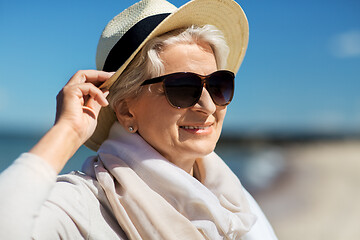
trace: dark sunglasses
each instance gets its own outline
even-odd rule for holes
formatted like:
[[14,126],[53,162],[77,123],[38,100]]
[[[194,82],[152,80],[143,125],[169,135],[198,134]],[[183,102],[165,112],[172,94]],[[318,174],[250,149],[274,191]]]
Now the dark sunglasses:
[[219,106],[224,106],[229,104],[233,98],[234,88],[234,80],[235,76],[233,72],[225,70],[220,70],[205,76],[190,72],[179,72],[157,77],[145,81],[140,85],[147,85],[162,82],[165,95],[170,105],[176,108],[186,108],[194,106],[199,101],[204,87],[206,88],[215,104]]

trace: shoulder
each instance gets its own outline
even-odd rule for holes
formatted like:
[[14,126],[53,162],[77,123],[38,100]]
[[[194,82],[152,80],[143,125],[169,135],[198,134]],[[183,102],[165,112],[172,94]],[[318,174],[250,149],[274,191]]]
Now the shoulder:
[[81,172],[77,171],[74,171],[68,174],[60,175],[57,178],[56,183],[49,199],[56,202],[61,201],[64,203],[68,202],[74,205],[80,202],[82,206],[91,204],[100,200],[103,195],[103,192],[101,187],[96,180],[89,176]]
[[[90,237],[94,239],[101,239],[100,235],[110,237],[107,239],[124,239],[118,236],[124,235],[123,231],[118,225],[112,213],[111,208],[101,187],[96,180],[91,177],[80,172],[72,172],[68,174],[58,176],[57,181],[51,193],[42,210],[42,215],[47,217],[42,218],[47,222],[41,222],[40,226],[51,221],[50,225],[58,226],[62,226],[60,230],[52,231],[57,232],[62,236],[69,234],[79,234],[84,237]],[[38,231],[44,233],[43,229]],[[98,226],[95,228],[92,226]]]

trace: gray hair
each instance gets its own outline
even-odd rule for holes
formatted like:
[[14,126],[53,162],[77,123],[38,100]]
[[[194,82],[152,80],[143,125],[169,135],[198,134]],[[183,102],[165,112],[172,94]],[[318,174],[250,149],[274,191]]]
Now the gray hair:
[[108,100],[112,109],[121,108],[121,104],[124,99],[135,98],[140,93],[142,82],[153,77],[161,76],[164,72],[164,65],[159,55],[164,49],[167,46],[179,43],[183,43],[204,42],[210,45],[214,53],[218,69],[226,69],[227,59],[229,52],[229,48],[221,31],[212,25],[205,25],[201,27],[193,26],[182,29],[177,29],[154,38],[147,42],[145,45],[130,63],[111,88]]

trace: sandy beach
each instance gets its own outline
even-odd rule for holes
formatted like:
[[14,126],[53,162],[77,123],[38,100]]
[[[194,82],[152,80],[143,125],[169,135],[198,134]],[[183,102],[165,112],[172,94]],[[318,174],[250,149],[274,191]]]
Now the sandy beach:
[[343,141],[325,141],[308,143],[289,146],[285,148],[286,164],[286,170],[268,190],[257,193],[255,197],[268,217],[274,229],[280,240],[301,240],[305,239],[318,240],[360,240],[360,141],[353,140]]

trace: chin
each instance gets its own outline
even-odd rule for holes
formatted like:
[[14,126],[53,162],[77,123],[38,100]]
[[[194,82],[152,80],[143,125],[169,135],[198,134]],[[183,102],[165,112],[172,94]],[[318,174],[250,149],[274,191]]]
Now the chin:
[[190,143],[191,145],[189,149],[189,153],[190,151],[193,152],[196,156],[196,158],[203,157],[209,154],[214,150],[216,146],[216,142],[202,141],[197,141],[193,143]]

